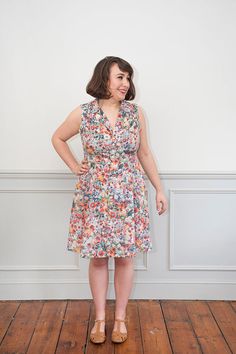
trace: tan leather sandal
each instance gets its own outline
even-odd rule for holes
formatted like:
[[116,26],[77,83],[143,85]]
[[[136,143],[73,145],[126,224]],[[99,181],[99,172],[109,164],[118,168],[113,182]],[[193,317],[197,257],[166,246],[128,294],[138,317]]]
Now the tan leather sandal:
[[90,340],[94,343],[103,343],[105,341],[106,337],[105,332],[106,334],[106,329],[105,327],[105,331],[100,331],[101,322],[105,322],[105,319],[101,320],[97,320],[93,321],[96,323],[96,322],[98,323],[95,334],[90,332]]
[[126,324],[127,320],[126,319],[124,320],[119,319],[115,319],[116,322],[118,322],[117,330],[115,331],[114,329],[112,332],[112,342],[116,343],[120,343],[124,342],[127,338],[128,336],[126,332],[121,332],[120,329],[120,324],[121,322],[125,322]]

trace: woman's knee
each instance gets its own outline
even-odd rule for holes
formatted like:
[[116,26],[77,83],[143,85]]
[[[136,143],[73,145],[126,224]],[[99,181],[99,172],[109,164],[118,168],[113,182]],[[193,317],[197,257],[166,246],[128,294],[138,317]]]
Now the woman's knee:
[[116,265],[124,265],[124,266],[126,265],[133,264],[133,257],[115,257],[115,261]]
[[93,259],[92,257],[90,261],[94,266],[99,267],[106,266],[108,263],[108,257],[103,258],[95,257]]

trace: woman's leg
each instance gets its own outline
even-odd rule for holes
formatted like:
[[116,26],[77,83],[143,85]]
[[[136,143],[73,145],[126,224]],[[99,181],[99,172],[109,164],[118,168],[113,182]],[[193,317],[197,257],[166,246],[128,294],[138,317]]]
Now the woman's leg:
[[[96,258],[90,258],[89,269],[89,281],[95,307],[95,319],[105,319],[105,312],[106,300],[108,285],[109,278],[108,267],[108,258]],[[100,327],[101,331],[104,331],[104,322],[102,322]],[[91,332],[94,333],[96,330],[96,322]]]
[[[115,314],[115,318],[121,319],[125,319],[126,315],[126,308],[133,284],[134,270],[134,257],[115,257],[115,270],[114,279],[115,287],[116,301]],[[124,323],[121,323],[121,331],[124,332],[126,331],[126,327]],[[115,323],[114,331],[117,329],[117,323]]]

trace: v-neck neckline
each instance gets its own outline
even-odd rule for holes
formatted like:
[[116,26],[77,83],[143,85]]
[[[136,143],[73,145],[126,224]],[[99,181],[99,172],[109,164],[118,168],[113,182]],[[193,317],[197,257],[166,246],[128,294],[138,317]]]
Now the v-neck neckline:
[[97,97],[95,100],[98,110],[100,111],[103,118],[108,124],[112,132],[114,132],[120,119],[122,115],[121,112],[122,114],[122,108],[124,100],[121,100],[121,101],[117,117],[116,118],[114,126],[111,125],[111,123],[109,119],[101,107],[99,105]]

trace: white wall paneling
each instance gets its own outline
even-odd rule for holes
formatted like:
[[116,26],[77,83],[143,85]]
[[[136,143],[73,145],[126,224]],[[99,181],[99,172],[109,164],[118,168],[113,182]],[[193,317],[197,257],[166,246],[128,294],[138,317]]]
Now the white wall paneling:
[[[135,260],[135,277],[131,298],[232,299],[236,298],[236,260],[235,253],[236,227],[234,213],[236,209],[236,176],[232,173],[217,173],[213,174],[195,173],[167,173],[161,175],[163,185],[169,201],[169,211],[161,216],[156,213],[154,189],[147,179],[153,249],[149,254],[138,254]],[[37,173],[7,172],[0,174],[1,239],[0,258],[0,299],[91,298],[88,277],[88,266],[89,260],[80,258],[78,254],[66,251],[66,246],[70,211],[76,179],[69,173],[44,172]],[[114,298],[114,266],[113,259],[109,259],[109,285],[108,298]]]

